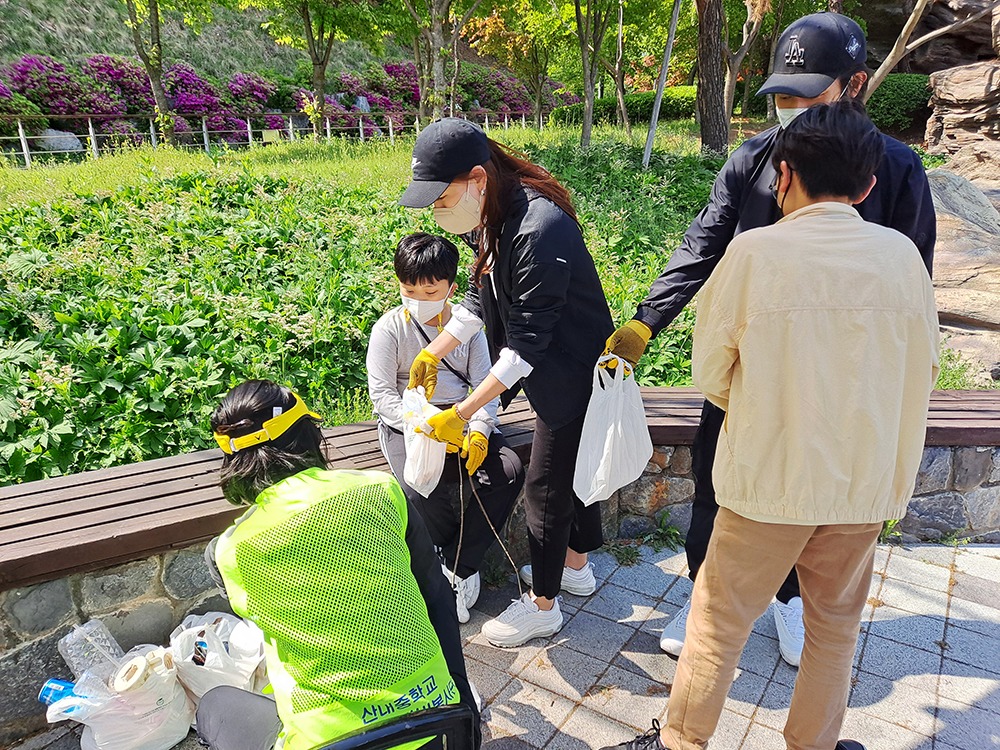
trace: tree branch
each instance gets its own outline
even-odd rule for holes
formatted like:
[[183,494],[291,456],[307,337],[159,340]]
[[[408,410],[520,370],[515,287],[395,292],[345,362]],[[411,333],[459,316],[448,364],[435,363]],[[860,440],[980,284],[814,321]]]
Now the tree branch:
[[158,0],[149,0],[148,6],[149,10],[149,17],[151,40],[151,50],[155,58],[155,62],[158,68],[162,68],[162,50],[160,34],[160,23],[158,5]]
[[319,63],[318,55],[312,23],[311,16],[307,2],[303,1],[299,6],[300,14],[303,19],[305,28],[307,47],[311,61],[315,64]]
[[933,31],[923,36],[912,42],[908,43],[904,51],[904,55],[908,54],[917,48],[936,38],[958,30],[976,21],[1000,7],[1000,0],[997,0],[983,9],[966,18],[952,24]]

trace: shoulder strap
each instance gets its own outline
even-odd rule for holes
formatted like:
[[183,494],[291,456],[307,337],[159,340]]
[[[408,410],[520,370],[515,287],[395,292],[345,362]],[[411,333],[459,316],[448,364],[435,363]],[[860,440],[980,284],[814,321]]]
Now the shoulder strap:
[[[460,373],[448,363],[447,359],[442,359],[441,361],[444,366],[464,384],[471,390],[474,390],[471,381]],[[411,315],[410,321],[415,327],[419,334],[426,344],[430,345],[430,340],[427,334],[421,325],[414,320]]]

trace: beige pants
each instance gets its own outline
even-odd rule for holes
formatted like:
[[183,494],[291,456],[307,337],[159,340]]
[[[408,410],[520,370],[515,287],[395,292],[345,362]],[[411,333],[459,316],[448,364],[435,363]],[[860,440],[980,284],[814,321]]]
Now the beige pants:
[[684,645],[670,697],[667,723],[661,738],[669,750],[697,750],[705,747],[715,730],[741,654],[756,619],[765,612],[773,596],[793,565],[797,568],[804,608],[805,644],[784,733],[789,750],[835,750],[846,707],[861,613],[868,596],[876,541],[881,528],[880,523],[814,526],[761,523],[744,518],[725,508],[719,509],[705,562],[696,579]]

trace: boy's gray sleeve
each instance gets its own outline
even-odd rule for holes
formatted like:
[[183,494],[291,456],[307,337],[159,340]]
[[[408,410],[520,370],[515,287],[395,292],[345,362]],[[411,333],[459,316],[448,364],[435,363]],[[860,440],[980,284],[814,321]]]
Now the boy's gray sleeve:
[[368,378],[368,391],[376,412],[381,420],[394,429],[403,430],[404,426],[402,398],[397,388],[397,364],[398,342],[381,319],[373,328],[366,357],[366,363]]
[[[480,331],[472,339],[469,344],[468,372],[469,378],[474,388],[478,387],[489,374],[491,365],[487,341],[485,335]],[[498,427],[499,421],[497,415],[499,404],[499,397],[490,401],[476,412],[470,419],[470,430],[478,431],[488,436]]]

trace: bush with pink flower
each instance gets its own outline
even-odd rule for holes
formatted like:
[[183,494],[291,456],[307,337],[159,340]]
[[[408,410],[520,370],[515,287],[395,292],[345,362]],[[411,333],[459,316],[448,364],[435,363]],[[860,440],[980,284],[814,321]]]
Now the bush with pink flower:
[[154,111],[155,107],[149,79],[142,65],[130,58],[105,55],[95,55],[83,61],[81,68],[84,73],[113,91],[124,105],[127,114],[147,114]]

